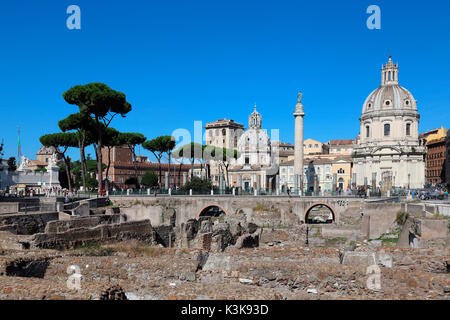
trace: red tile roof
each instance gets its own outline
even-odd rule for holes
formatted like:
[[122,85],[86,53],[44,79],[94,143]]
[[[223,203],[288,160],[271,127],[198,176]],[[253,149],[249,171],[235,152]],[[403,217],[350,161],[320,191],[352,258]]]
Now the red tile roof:
[[349,145],[355,143],[355,140],[353,139],[342,139],[340,140],[332,140],[329,142],[327,143],[330,145]]

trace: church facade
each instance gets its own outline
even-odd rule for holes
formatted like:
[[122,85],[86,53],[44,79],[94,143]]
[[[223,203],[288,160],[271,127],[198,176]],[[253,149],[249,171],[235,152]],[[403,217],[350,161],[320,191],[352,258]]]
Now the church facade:
[[360,119],[360,140],[354,149],[352,155],[354,168],[353,181],[358,186],[369,186],[374,189],[385,191],[389,190],[393,187],[410,188],[423,188],[425,181],[425,165],[424,161],[425,147],[420,144],[418,131],[420,117],[417,107],[417,102],[409,91],[399,85],[398,65],[393,63],[390,57],[388,63],[382,67],[380,87],[373,91],[365,101]]
[[239,187],[243,190],[249,191],[254,190],[273,190],[276,185],[276,176],[278,172],[277,155],[273,152],[271,142],[266,130],[262,129],[262,115],[257,111],[256,107],[249,117],[248,128],[239,138],[237,145],[237,149],[239,153],[239,157],[229,171],[230,177],[230,186],[235,187]]

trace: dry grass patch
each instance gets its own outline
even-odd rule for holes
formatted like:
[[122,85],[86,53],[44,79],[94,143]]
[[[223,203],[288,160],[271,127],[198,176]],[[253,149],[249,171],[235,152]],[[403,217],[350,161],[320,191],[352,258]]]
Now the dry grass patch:
[[154,247],[144,243],[137,240],[128,240],[130,241],[125,241],[110,245],[109,247],[113,248],[115,252],[121,252],[129,254],[133,254],[137,256],[145,256],[154,257],[161,256],[167,253],[167,249],[159,247]]

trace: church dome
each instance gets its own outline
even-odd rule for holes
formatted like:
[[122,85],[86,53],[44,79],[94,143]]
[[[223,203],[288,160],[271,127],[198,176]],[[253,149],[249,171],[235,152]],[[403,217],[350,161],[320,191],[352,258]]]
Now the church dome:
[[262,129],[250,129],[245,132],[242,135],[239,139],[238,144],[238,150],[242,152],[249,151],[270,151],[270,140],[266,131]]
[[391,58],[389,58],[388,64],[382,67],[382,77],[381,86],[372,92],[367,98],[364,103],[362,113],[364,115],[368,115],[385,111],[403,111],[417,113],[417,108],[416,101],[413,96],[409,91],[398,84],[398,65],[393,63]]
[[242,134],[239,139],[237,144],[237,148],[240,154],[239,158],[237,161],[237,165],[264,166],[270,165],[271,157],[271,143],[267,132],[261,128],[262,120],[262,116],[256,109],[256,104],[255,109],[251,114],[249,118],[249,129]]

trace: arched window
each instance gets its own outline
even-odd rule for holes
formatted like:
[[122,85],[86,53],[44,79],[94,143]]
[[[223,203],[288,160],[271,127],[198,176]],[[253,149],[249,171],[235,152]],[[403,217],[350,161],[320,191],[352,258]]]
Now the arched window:
[[370,126],[367,125],[366,128],[366,137],[369,138],[370,136]]
[[411,125],[412,124],[408,123],[406,125],[406,135],[409,136],[411,135]]
[[384,136],[390,136],[390,124],[384,124]]
[[338,174],[344,174],[345,172],[345,170],[341,168],[338,170]]

